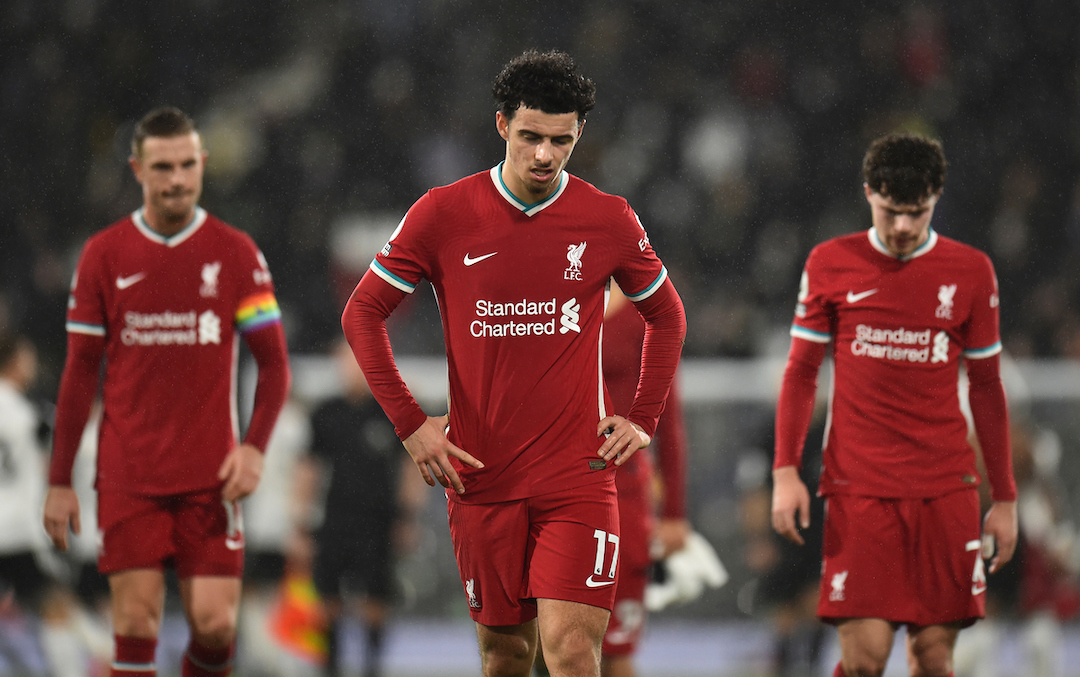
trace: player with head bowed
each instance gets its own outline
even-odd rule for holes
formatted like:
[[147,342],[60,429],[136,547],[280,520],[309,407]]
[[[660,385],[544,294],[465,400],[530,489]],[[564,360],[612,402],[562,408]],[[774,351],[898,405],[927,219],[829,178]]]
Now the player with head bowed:
[[[505,158],[496,166],[425,194],[411,208],[354,291],[343,314],[343,329],[371,386],[425,480],[447,487],[450,528],[465,598],[477,627],[484,676],[528,676],[540,637],[553,676],[598,676],[601,648],[619,572],[620,534],[614,470],[650,441],[678,363],[686,325],[682,305],[639,220],[623,198],[606,194],[565,171],[595,99],[595,88],[565,53],[529,51],[509,62],[495,79],[496,129],[505,142]],[[430,280],[439,301],[449,369],[449,414],[432,418],[419,407],[396,370],[386,329],[386,317],[424,279]],[[600,338],[608,280],[614,277],[647,322],[637,398],[623,417],[615,415],[601,375]]]
[[[898,134],[879,138],[870,145],[863,162],[864,193],[871,212],[871,229],[829,240],[812,249],[804,269],[791,333],[793,337],[777,407],[772,524],[779,533],[801,544],[799,529],[809,527],[809,495],[798,475],[801,451],[812,413],[819,367],[831,345],[833,384],[819,492],[827,499],[818,616],[838,627],[841,656],[835,675],[851,677],[883,674],[898,626],[907,625],[907,660],[912,676],[945,677],[952,672],[952,651],[959,630],[984,615],[986,583],[982,535],[997,543],[988,569],[994,573],[1012,557],[1017,539],[1016,490],[1011,468],[1006,399],[999,374],[999,297],[993,265],[984,253],[937,233],[930,224],[945,180],[946,162],[940,143],[922,136]],[[970,382],[970,406],[994,501],[981,527],[975,454],[968,440],[968,426],[960,406],[957,382],[962,361]]]

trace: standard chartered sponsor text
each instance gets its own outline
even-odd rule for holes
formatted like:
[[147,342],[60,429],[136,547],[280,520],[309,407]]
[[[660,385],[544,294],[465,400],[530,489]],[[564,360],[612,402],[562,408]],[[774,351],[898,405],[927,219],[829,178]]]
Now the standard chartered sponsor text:
[[882,329],[860,324],[856,326],[856,337],[851,344],[851,350],[854,355],[895,361],[918,362],[927,362],[930,356],[931,330],[913,331],[902,328],[894,329]]
[[182,312],[166,311],[159,313],[148,313],[128,312],[124,314],[125,326],[121,333],[121,341],[126,345],[194,345],[198,342],[197,329],[198,320],[196,310]]
[[470,325],[470,333],[477,338],[490,338],[537,335],[553,335],[556,331],[555,317],[557,306],[555,298],[543,301],[532,301],[525,299],[514,302],[496,302],[479,298],[474,305],[477,318],[522,318],[495,322],[478,319],[473,320]]

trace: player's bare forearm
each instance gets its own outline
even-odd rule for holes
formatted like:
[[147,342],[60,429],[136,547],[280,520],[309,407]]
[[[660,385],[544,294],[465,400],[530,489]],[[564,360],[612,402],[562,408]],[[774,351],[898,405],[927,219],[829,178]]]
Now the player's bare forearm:
[[772,507],[772,522],[774,530],[783,537],[801,546],[805,543],[799,532],[799,528],[807,529],[810,525],[810,496],[807,488],[801,479],[795,466],[783,466],[773,470],[774,485]]
[[444,488],[453,488],[459,495],[466,492],[464,485],[450,461],[450,457],[456,457],[462,462],[475,468],[483,468],[484,464],[465,451],[454,445],[448,440],[445,433],[449,416],[428,417],[419,428],[402,442],[428,486],[434,486],[437,480]]
[[996,547],[989,569],[991,574],[1001,569],[1014,555],[1018,539],[1018,525],[1017,510],[1015,501],[997,501],[989,509],[984,520],[983,534],[993,537]]
[[49,486],[44,508],[44,528],[57,549],[65,552],[68,547],[68,530],[77,535],[81,533],[81,528],[79,514],[79,503],[75,490],[68,486]]
[[616,466],[624,464],[638,449],[646,447],[651,443],[651,438],[640,426],[620,416],[609,416],[600,421],[597,428],[597,436],[606,435],[606,439],[598,451],[598,455],[606,461],[613,461]]
[[219,471],[218,478],[224,482],[222,489],[222,498],[227,501],[233,501],[241,499],[252,493],[257,489],[261,476],[264,462],[263,453],[257,448],[250,444],[245,443],[237,446],[228,454]]

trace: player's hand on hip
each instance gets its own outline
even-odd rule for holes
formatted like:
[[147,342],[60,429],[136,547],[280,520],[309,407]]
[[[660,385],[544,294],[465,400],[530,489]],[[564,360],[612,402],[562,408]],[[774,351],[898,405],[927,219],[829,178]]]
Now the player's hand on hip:
[[444,487],[453,489],[459,494],[465,493],[464,485],[450,461],[450,457],[454,457],[467,465],[479,469],[484,467],[483,463],[449,441],[446,435],[448,415],[436,417],[428,417],[422,426],[404,440],[403,444],[428,485],[434,486],[436,481]]
[[646,447],[651,443],[651,437],[647,434],[637,425],[620,416],[607,416],[599,422],[597,429],[597,436],[606,434],[607,438],[598,451],[598,455],[606,461],[613,461],[616,466],[624,464],[638,449]]
[[255,491],[261,478],[264,461],[263,453],[253,445],[247,444],[240,444],[229,453],[218,472],[218,478],[224,482],[222,489],[222,498],[227,501],[234,501],[245,497]]
[[79,502],[75,491],[71,487],[59,486],[49,486],[44,507],[44,526],[47,533],[56,547],[65,552],[68,548],[68,535],[69,525],[72,532],[77,535],[81,533]]
[[994,502],[984,518],[983,532],[985,536],[992,536],[996,547],[989,569],[989,573],[995,573],[1009,561],[1014,555],[1018,538],[1018,526],[1017,509],[1015,501],[1005,502]]
[[772,524],[775,531],[785,538],[799,545],[804,545],[804,540],[799,532],[799,528],[805,529],[810,526],[810,496],[807,488],[799,476],[795,466],[784,466],[773,471],[774,484],[772,502]]

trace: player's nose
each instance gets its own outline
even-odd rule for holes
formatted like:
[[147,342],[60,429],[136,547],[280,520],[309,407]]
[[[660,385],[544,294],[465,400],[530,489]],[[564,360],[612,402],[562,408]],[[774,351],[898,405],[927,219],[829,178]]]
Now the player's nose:
[[915,228],[916,219],[910,215],[901,214],[896,217],[894,223],[894,228],[896,231],[906,233],[913,232]]
[[538,162],[545,163],[550,162],[553,156],[550,142],[544,141],[536,145],[535,157]]

